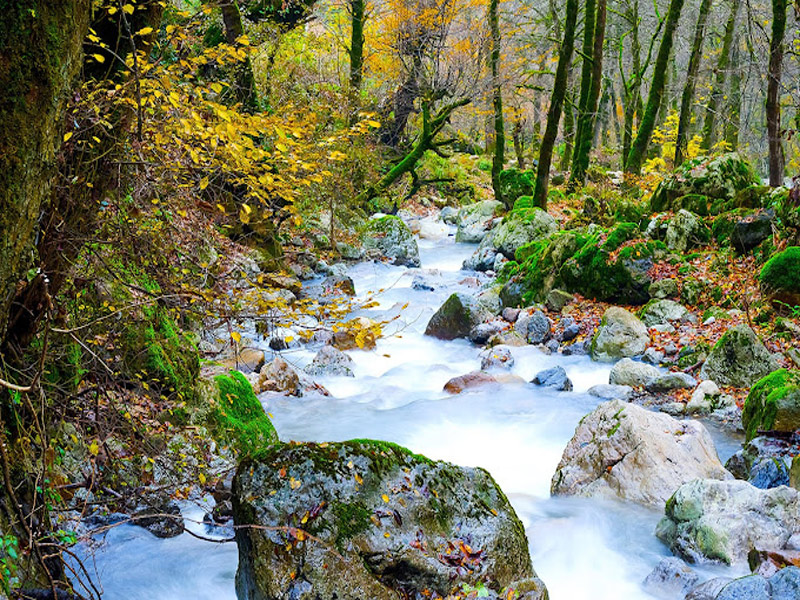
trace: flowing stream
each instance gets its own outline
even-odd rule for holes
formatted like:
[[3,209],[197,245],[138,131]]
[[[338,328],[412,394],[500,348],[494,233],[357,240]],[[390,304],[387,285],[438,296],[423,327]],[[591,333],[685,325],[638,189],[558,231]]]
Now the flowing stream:
[[[552,600],[641,600],[653,598],[640,587],[643,579],[669,551],[652,533],[662,513],[623,502],[549,496],[550,480],[580,418],[592,410],[601,400],[584,393],[594,384],[607,383],[610,367],[580,356],[546,355],[534,347],[514,348],[514,373],[528,381],[540,370],[561,364],[575,385],[574,392],[555,392],[529,385],[490,386],[451,397],[441,390],[448,379],[480,368],[480,349],[465,341],[444,342],[422,335],[430,316],[454,290],[476,292],[476,273],[460,271],[462,262],[474,251],[474,245],[454,244],[451,230],[441,226],[439,239],[420,239],[421,270],[363,262],[348,269],[360,298],[375,294],[378,305],[358,313],[379,320],[401,315],[386,328],[395,334],[380,340],[375,352],[352,351],[355,378],[331,377],[318,379],[334,396],[293,398],[267,393],[260,397],[282,440],[323,441],[369,438],[393,441],[432,458],[488,469],[504,490],[526,527],[534,568],[547,585]],[[237,562],[236,544],[213,544],[185,535],[161,541],[141,528],[125,525],[112,530],[87,561],[102,583],[105,598],[112,600],[235,599],[233,580]],[[739,449],[739,441],[711,429],[722,461]],[[747,566],[699,568],[702,576],[745,574]],[[310,362],[314,352],[303,349],[282,354],[298,368]],[[413,290],[412,280],[421,276],[435,291]],[[203,512],[197,508],[187,508],[187,516],[199,521]],[[203,524],[187,523],[192,530],[208,535]],[[427,223],[428,232],[439,225]]]

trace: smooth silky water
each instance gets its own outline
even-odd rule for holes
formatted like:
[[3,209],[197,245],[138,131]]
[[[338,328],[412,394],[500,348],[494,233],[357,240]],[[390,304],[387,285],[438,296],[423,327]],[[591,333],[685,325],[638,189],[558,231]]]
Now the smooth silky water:
[[[450,397],[441,390],[448,379],[480,368],[480,349],[463,340],[445,342],[422,335],[431,315],[453,291],[475,292],[485,276],[459,270],[463,261],[474,251],[474,245],[454,244],[451,230],[440,227],[440,238],[419,240],[422,269],[409,269],[376,263],[359,263],[349,270],[359,298],[374,298],[378,305],[357,313],[381,321],[400,315],[385,328],[391,335],[379,341],[376,351],[352,351],[355,377],[325,377],[317,379],[334,397],[289,398],[268,392],[260,397],[283,441],[340,441],[359,437],[393,441],[432,458],[487,469],[502,487],[526,527],[534,567],[549,588],[551,600],[640,600],[653,598],[641,589],[641,581],[669,551],[652,533],[662,513],[626,503],[583,498],[549,497],[550,480],[579,419],[601,402],[584,392],[594,384],[607,383],[610,367],[579,356],[546,355],[534,347],[514,348],[514,373],[529,381],[538,371],[557,365],[564,367],[575,386],[574,392],[554,392],[528,385],[496,385]],[[86,561],[101,583],[106,600],[235,599],[234,580],[237,559],[236,544],[215,544],[184,535],[161,541],[141,528],[125,525],[112,530]],[[737,449],[739,441],[716,429],[713,435],[723,462]],[[204,535],[212,534],[198,521],[203,517],[200,507],[186,507],[189,528]],[[281,354],[299,369],[310,361],[314,353],[304,349]],[[731,568],[703,566],[700,573],[707,576],[745,573],[746,565]],[[411,281],[420,275],[435,291],[413,290]],[[428,222],[428,231],[438,226]]]

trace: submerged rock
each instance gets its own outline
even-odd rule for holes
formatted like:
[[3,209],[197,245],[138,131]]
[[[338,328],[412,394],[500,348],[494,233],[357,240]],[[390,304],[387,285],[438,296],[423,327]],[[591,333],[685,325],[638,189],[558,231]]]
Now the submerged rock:
[[340,443],[283,445],[263,452],[258,459],[240,463],[233,486],[233,502],[239,560],[236,582],[237,597],[243,600],[270,600],[278,598],[313,598],[317,600],[396,600],[400,594],[419,599],[424,593],[445,596],[463,584],[484,585],[498,593],[504,588],[529,592],[531,600],[546,600],[548,592],[533,570],[524,529],[509,502],[490,475],[482,469],[458,467],[444,462],[435,462],[392,444],[363,439]]
[[635,315],[620,307],[611,307],[605,312],[599,329],[592,340],[591,355],[594,360],[605,362],[612,362],[618,359],[640,355],[644,352],[650,339],[647,328]]
[[340,376],[355,377],[352,368],[354,362],[350,356],[332,346],[324,346],[315,356],[311,363],[305,368],[305,372],[312,376]]
[[643,583],[644,589],[653,595],[666,600],[674,600],[683,597],[696,586],[699,576],[683,561],[674,557],[669,557],[660,561],[654,569],[645,579]]
[[453,293],[431,318],[425,330],[425,334],[443,340],[449,340],[469,336],[472,329],[486,319],[491,316],[473,297],[462,293]]
[[515,360],[509,346],[499,345],[488,349],[481,353],[481,370],[500,369],[505,369],[509,370],[515,365]]
[[800,532],[800,493],[786,486],[761,491],[745,481],[699,479],[681,486],[666,504],[665,516],[658,525],[657,536],[676,554],[691,562],[709,560],[730,563],[745,560],[752,547],[769,547],[782,548],[793,534]]
[[615,497],[647,505],[662,505],[682,484],[697,478],[725,479],[731,477],[719,462],[712,440],[703,425],[694,421],[679,421],[667,415],[649,411],[636,405],[615,400],[602,404],[594,411],[582,419],[564,452],[551,484],[551,492],[555,495],[567,495]]
[[531,383],[541,386],[552,388],[559,391],[572,391],[573,385],[566,372],[560,365],[552,368],[541,371],[535,376]]
[[451,394],[459,394],[466,390],[481,387],[485,385],[494,384],[498,383],[497,379],[493,376],[483,371],[474,371],[464,375],[458,376],[451,379],[445,384],[443,390]]

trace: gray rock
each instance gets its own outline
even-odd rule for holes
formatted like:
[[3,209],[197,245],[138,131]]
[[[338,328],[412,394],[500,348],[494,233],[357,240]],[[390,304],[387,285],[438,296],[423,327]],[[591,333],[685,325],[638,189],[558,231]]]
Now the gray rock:
[[459,210],[451,206],[445,206],[440,212],[439,219],[445,223],[451,225],[458,225],[458,220]]
[[664,242],[670,250],[680,253],[684,253],[689,249],[702,243],[710,237],[702,220],[696,215],[682,208],[668,223]]
[[434,291],[435,287],[427,278],[417,275],[412,281],[412,289],[420,291]]
[[481,352],[481,370],[504,369],[510,370],[514,366],[515,362],[510,346],[498,345]]
[[369,221],[365,229],[362,243],[365,250],[376,250],[386,257],[392,260],[395,265],[401,266],[416,267],[420,266],[419,252],[416,240],[407,225],[399,218],[395,216],[384,216]]
[[531,344],[539,344],[543,343],[549,339],[551,334],[552,322],[542,311],[538,310],[529,315],[524,314],[520,315],[515,323],[514,327],[515,331],[525,338]]
[[493,270],[498,254],[497,250],[491,244],[485,244],[486,240],[492,238],[492,232],[486,235],[482,244],[469,258],[464,261],[463,265],[463,269],[484,272]]
[[652,393],[664,393],[679,389],[694,389],[697,385],[697,381],[688,374],[680,372],[671,372],[661,375],[648,382],[645,386],[647,390]]
[[450,340],[462,337],[468,337],[473,328],[491,315],[481,307],[472,296],[461,293],[453,293],[431,318],[426,328],[425,334],[439,339]]
[[521,310],[517,308],[507,307],[503,309],[501,314],[502,318],[511,323],[515,323],[520,314]]
[[607,400],[617,400],[627,401],[633,393],[633,387],[626,385],[599,384],[591,387],[587,393],[596,397]]
[[560,312],[567,305],[574,301],[575,297],[571,294],[562,290],[556,289],[552,289],[547,295],[545,302],[546,307],[550,310],[556,312]]
[[313,377],[326,376],[340,376],[355,377],[352,368],[354,362],[350,356],[332,346],[325,346],[318,351],[310,364],[304,369],[306,373]]
[[175,537],[184,532],[184,526],[180,509],[176,502],[169,501],[162,505],[157,507],[149,507],[134,513],[134,518],[133,523],[147,530],[155,536],[162,539]]
[[700,378],[705,379],[712,379],[718,384],[739,387],[750,387],[767,374],[778,369],[779,365],[774,357],[766,348],[751,329],[745,325],[739,325],[727,331],[714,347],[708,356],[700,372]]
[[495,215],[503,206],[501,202],[490,200],[469,205],[462,208],[457,212],[456,221],[458,227],[456,235],[456,242],[473,243],[480,243],[491,227],[491,222]]
[[560,337],[562,342],[567,342],[571,341],[577,337],[580,333],[581,329],[579,325],[574,323],[565,327]]
[[751,575],[733,581],[726,585],[717,596],[715,600],[772,600],[770,584],[765,578],[759,575]]
[[755,438],[747,443],[744,448],[733,455],[726,464],[726,468],[738,479],[747,481],[757,488],[766,489],[790,484],[790,472],[793,455],[796,451],[796,447],[791,441],[763,436]]
[[706,414],[719,407],[718,399],[721,394],[721,391],[715,382],[711,380],[706,380],[699,383],[697,387],[692,394],[691,398],[686,407],[686,412],[690,414]]
[[650,327],[669,324],[674,321],[679,321],[683,319],[689,314],[687,309],[680,304],[672,300],[653,300],[643,308],[640,315],[641,320],[646,326]]
[[761,213],[750,215],[746,218],[736,222],[730,237],[731,244],[738,252],[743,253],[749,252],[757,247],[765,240],[773,236],[773,222],[775,218],[774,211],[767,211]]
[[617,307],[611,307],[605,312],[599,329],[592,341],[591,354],[594,360],[605,362],[612,362],[620,358],[642,355],[650,339],[646,326],[635,316],[627,310]]
[[559,391],[572,391],[573,385],[566,372],[560,365],[552,368],[541,371],[535,376],[531,383],[545,387],[553,388]]
[[559,351],[560,345],[559,341],[555,339],[551,339],[545,343],[545,349],[551,353],[555,353]]
[[506,322],[502,321],[494,320],[487,323],[480,323],[472,328],[468,336],[469,340],[476,344],[481,345],[485,344],[491,337],[504,330],[508,326]]
[[643,583],[644,589],[651,594],[665,600],[675,600],[683,597],[696,586],[699,576],[683,561],[674,557],[669,557],[660,561],[654,569],[645,579]]
[[609,383],[613,385],[626,385],[634,387],[641,387],[647,385],[650,381],[658,378],[662,376],[662,371],[651,365],[625,358],[616,363],[612,368],[609,377]]
[[680,486],[666,505],[666,515],[657,526],[657,536],[676,554],[692,562],[707,560],[729,563],[745,560],[752,547],[768,548],[781,548],[793,534],[800,531],[800,494],[791,488],[783,487],[761,490],[744,481],[736,480],[717,481],[708,479],[699,479]]
[[679,297],[679,290],[677,282],[675,279],[662,279],[653,282],[649,287],[649,291],[651,298],[658,299],[675,299]]
[[655,366],[659,366],[664,359],[664,352],[657,350],[656,348],[650,347],[644,353],[641,358],[642,362],[644,362]]
[[[237,597],[255,600],[282,598],[313,598],[319,600],[395,600],[402,593],[418,598],[423,591],[444,597],[464,584],[490,584],[500,590],[524,579],[528,589],[538,589],[531,599],[544,600],[548,593],[533,571],[523,526],[502,492],[487,471],[432,461],[393,444],[366,440],[339,443],[282,445],[265,451],[258,459],[244,459],[238,467],[233,488],[233,503],[240,560],[236,580]],[[285,527],[304,517],[315,539],[303,539],[299,533]],[[470,560],[471,573],[461,567],[461,560]],[[480,560],[472,560],[465,553],[479,553]]]
[[772,592],[772,600],[796,600],[800,599],[800,569],[796,566],[789,566],[779,571],[769,579]]
[[729,577],[718,577],[709,580],[695,587],[686,595],[685,600],[715,600],[717,596],[724,587],[734,580]]
[[652,412],[636,405],[614,400],[600,405],[580,422],[573,437],[565,450],[551,483],[551,493],[583,496],[615,497],[646,505],[660,506],[684,483],[700,478],[726,479],[731,477],[720,463],[710,436],[701,423],[694,421],[679,421],[665,414]]

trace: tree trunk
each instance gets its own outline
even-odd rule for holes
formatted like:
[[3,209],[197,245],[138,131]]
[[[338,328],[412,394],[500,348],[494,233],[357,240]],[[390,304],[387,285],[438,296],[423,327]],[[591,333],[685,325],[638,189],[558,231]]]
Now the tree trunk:
[[17,286],[28,270],[35,267],[33,245],[38,233],[39,218],[49,199],[56,170],[55,157],[62,140],[61,129],[66,99],[82,64],[82,44],[88,28],[91,6],[90,0],[63,0],[56,2],[45,0],[14,0],[0,14],[0,88],[4,91],[0,97],[0,342],[5,338],[11,305]]
[[456,109],[469,104],[470,99],[462,99],[442,107],[434,117],[431,113],[429,101],[423,100],[421,105],[423,120],[423,128],[419,138],[413,147],[385,176],[362,192],[354,200],[355,206],[363,206],[369,201],[381,195],[396,181],[405,174],[413,171],[417,163],[427,151],[437,148],[435,139],[447,123],[450,116]]
[[702,149],[706,152],[710,151],[715,142],[715,129],[716,119],[720,104],[723,97],[728,68],[730,61],[731,51],[735,37],[735,28],[740,4],[739,0],[731,0],[731,7],[724,34],[721,52],[715,70],[715,75],[709,102],[706,111],[702,133]]
[[360,103],[359,100],[363,77],[363,53],[365,41],[364,29],[365,11],[366,0],[351,0],[350,4],[351,16],[351,41],[348,54],[350,62],[349,80],[351,99],[351,110],[353,114],[350,120],[354,121]]
[[602,83],[603,54],[606,24],[606,0],[597,0],[591,60],[590,85],[589,94],[585,105],[579,115],[578,125],[572,171],[570,178],[570,189],[577,189],[584,186],[594,134],[594,126]]
[[728,117],[725,124],[725,139],[727,151],[738,151],[738,144],[741,121],[741,113],[742,95],[741,88],[742,82],[741,69],[739,65],[739,58],[740,52],[738,46],[734,43],[732,54],[731,63],[734,65],[731,78],[729,97],[727,112]]
[[595,33],[595,13],[597,0],[585,0],[583,41],[580,53],[582,59],[579,97],[577,109],[577,126],[574,145],[575,149],[572,159],[571,170],[576,170],[583,133],[582,129],[585,124],[585,115],[587,111],[592,88],[593,56]]
[[574,89],[569,89],[569,78],[567,81],[568,90],[564,100],[564,119],[563,128],[564,150],[563,155],[561,159],[560,170],[565,171],[569,170],[572,160],[575,137],[575,96],[576,94]]
[[683,6],[685,0],[671,0],[665,26],[664,32],[654,67],[653,76],[647,102],[637,135],[629,154],[625,170],[629,173],[636,174],[640,173],[649,143],[656,124],[656,120],[662,103],[667,71],[675,33]]
[[541,144],[534,195],[534,203],[542,208],[546,207],[553,150],[558,131],[562,108],[566,94],[569,69],[574,49],[576,21],[577,22],[578,0],[566,0],[566,16],[564,28],[564,37],[561,45],[552,95],[547,117],[545,132]]
[[[258,97],[252,63],[248,56],[243,62],[234,67],[235,79],[232,91],[237,102],[241,103],[244,110],[250,112],[255,112],[259,107]],[[240,10],[235,0],[224,0],[220,6],[224,23],[227,44],[234,45],[245,34]]]
[[524,149],[523,130],[523,121],[519,112],[517,112],[512,131],[512,140],[518,167],[521,171],[525,169]]
[[490,59],[492,78],[492,102],[494,121],[494,150],[491,174],[495,199],[504,203],[500,186],[500,174],[504,166],[505,139],[500,71],[500,37],[498,7],[499,0],[489,0],[489,16],[491,47]]
[[770,57],[768,71],[768,84],[766,104],[766,113],[769,153],[769,180],[770,186],[775,187],[782,185],[784,174],[784,159],[781,141],[781,115],[779,98],[784,47],[783,40],[785,33],[787,14],[787,0],[772,0],[773,15],[772,32],[770,46]]
[[686,82],[682,93],[674,163],[675,167],[682,164],[688,140],[688,132],[691,116],[691,110],[694,99],[697,77],[701,61],[703,44],[707,20],[713,0],[702,0],[699,11],[687,72]]

